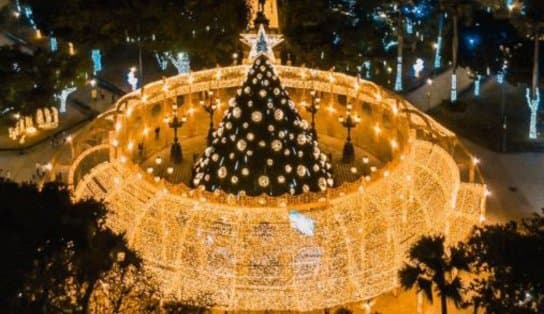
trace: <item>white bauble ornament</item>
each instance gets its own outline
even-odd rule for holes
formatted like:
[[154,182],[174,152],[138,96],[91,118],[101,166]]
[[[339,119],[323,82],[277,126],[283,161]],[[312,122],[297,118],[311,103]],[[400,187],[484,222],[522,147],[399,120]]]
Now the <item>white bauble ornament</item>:
[[232,112],[233,116],[237,119],[240,118],[242,112],[241,108],[237,107],[235,107]]
[[276,109],[274,112],[274,118],[278,121],[282,120],[284,117],[284,112],[280,109]]
[[222,179],[226,177],[227,173],[227,171],[226,167],[222,166],[224,167],[220,167],[217,172],[218,177]]
[[253,122],[258,123],[262,121],[262,113],[258,111],[254,111],[251,115],[251,118]]
[[300,145],[305,145],[307,140],[306,136],[302,133],[297,136],[297,143]]
[[270,182],[269,181],[269,177],[264,175],[258,178],[258,182],[259,186],[263,187],[264,188],[268,186]]
[[321,191],[325,191],[327,188],[327,180],[325,178],[321,177],[320,179],[319,177],[318,184]]
[[247,142],[244,140],[242,139],[237,142],[237,147],[239,151],[244,151],[247,147]]
[[271,146],[272,150],[277,152],[281,150],[283,145],[282,146],[282,142],[279,140],[274,140],[273,142],[272,140]]
[[307,171],[307,169],[304,165],[301,165],[297,166],[297,174],[301,177],[305,176]]

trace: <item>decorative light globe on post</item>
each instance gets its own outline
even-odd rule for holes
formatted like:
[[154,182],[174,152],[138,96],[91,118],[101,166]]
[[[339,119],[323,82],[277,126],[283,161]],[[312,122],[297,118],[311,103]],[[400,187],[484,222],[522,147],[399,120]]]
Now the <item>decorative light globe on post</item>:
[[[241,35],[250,48],[246,64],[234,65],[175,76],[145,86],[120,98],[113,109],[101,115],[75,135],[70,146],[75,159],[67,159],[61,150],[52,162],[51,173],[60,173],[72,188],[75,199],[92,197],[105,200],[109,207],[108,226],[125,235],[130,246],[137,250],[167,300],[195,300],[196,305],[212,305],[215,311],[315,311],[350,304],[368,305],[373,298],[399,287],[397,274],[411,245],[422,235],[443,233],[452,244],[466,236],[473,226],[485,218],[486,187],[472,156],[457,139],[456,135],[397,95],[371,82],[339,73],[310,69],[277,64],[272,50],[283,38],[261,24],[253,33]],[[223,105],[215,111],[223,119],[215,126],[208,144],[208,113],[195,96],[212,89]],[[309,89],[327,101],[327,109],[315,113],[315,128],[311,127],[312,112],[300,108]],[[169,121],[174,132],[164,132],[159,139],[149,140],[148,131]],[[179,98],[184,100],[178,116],[190,115],[191,119],[176,118],[171,107]],[[340,103],[337,99],[348,99],[358,113]],[[168,158],[177,142],[180,158]],[[335,113],[347,110],[340,124]],[[194,158],[181,158],[181,145],[185,155]],[[183,135],[177,132],[183,124]],[[144,145],[146,158],[141,158]]]

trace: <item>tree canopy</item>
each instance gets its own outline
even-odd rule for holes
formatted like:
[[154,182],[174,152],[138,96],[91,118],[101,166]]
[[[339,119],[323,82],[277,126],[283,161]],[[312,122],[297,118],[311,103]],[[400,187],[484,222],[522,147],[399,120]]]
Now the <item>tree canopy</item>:
[[25,53],[16,48],[2,47],[0,51],[0,85],[0,110],[13,107],[17,111],[25,114],[32,113],[37,108],[52,105],[55,101],[54,96],[67,86],[81,84],[86,80],[85,71],[91,70],[89,60],[58,51],[53,53],[40,49],[36,50],[33,55]]
[[92,200],[73,202],[69,192],[66,188],[55,183],[47,184],[41,189],[29,184],[19,184],[0,178],[0,217],[0,234],[5,241],[5,253],[0,262],[0,308],[8,312],[27,313],[62,312],[86,312],[96,282],[110,272],[115,265],[124,268],[131,265],[139,268],[140,260],[127,246],[124,237],[113,232],[104,225],[107,210],[103,203]]
[[184,51],[190,54],[196,64],[207,65],[231,61],[231,54],[238,49],[238,35],[247,25],[249,9],[245,0],[224,1],[216,0],[206,0],[202,1],[192,0],[179,1],[161,0],[157,1],[145,0],[117,1],[93,0],[53,0],[44,2],[40,0],[25,0],[33,8],[37,25],[47,33],[51,33],[64,39],[86,47],[108,49],[121,44],[130,43],[140,44],[146,51]]

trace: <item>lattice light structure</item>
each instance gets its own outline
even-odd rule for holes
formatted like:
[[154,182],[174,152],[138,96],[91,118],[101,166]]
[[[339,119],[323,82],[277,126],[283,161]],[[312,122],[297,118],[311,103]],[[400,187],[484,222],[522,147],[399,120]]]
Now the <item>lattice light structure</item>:
[[[276,65],[275,70],[292,95],[303,97],[311,90],[321,93],[325,109],[318,119],[318,133],[342,136],[326,114],[343,109],[338,96],[347,97],[361,113],[361,127],[353,135],[354,144],[365,147],[383,161],[383,165],[357,180],[320,193],[307,193],[294,196],[238,196],[192,189],[182,184],[172,185],[164,178],[151,175],[134,161],[136,143],[147,140],[146,129],[162,118],[157,108],[169,105],[168,100],[184,94],[186,110],[192,110],[192,99],[201,92],[213,89],[226,95],[228,90],[240,86],[248,70],[248,66],[235,66],[177,76],[147,85],[143,97],[138,90],[119,99],[115,110],[104,114],[73,138],[75,157],[68,168],[56,163],[56,171],[67,171],[67,180],[73,186],[75,198],[95,197],[106,201],[112,211],[107,223],[115,230],[126,233],[130,245],[140,253],[166,295],[180,299],[192,299],[209,294],[215,307],[224,310],[287,310],[306,311],[368,300],[398,286],[397,273],[407,250],[422,234],[445,233],[450,241],[460,240],[485,214],[485,184],[474,179],[477,169],[470,154],[458,151],[459,145],[455,135],[403,100],[372,83],[337,73]],[[191,129],[189,121],[187,133],[204,136],[207,130],[196,121]]]

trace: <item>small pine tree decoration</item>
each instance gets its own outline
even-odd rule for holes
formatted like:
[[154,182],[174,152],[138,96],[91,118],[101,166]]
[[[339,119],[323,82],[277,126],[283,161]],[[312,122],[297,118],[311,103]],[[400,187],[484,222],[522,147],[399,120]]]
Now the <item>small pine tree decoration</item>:
[[236,97],[230,100],[229,106],[221,123],[214,133],[211,146],[207,147],[202,157],[195,163],[194,186],[204,186],[207,191],[221,190],[231,194],[256,196],[263,194],[278,196],[288,193],[293,195],[311,191],[324,191],[334,184],[329,163],[325,154],[321,153],[317,141],[313,138],[307,122],[301,118],[266,56],[262,55],[256,59]]

